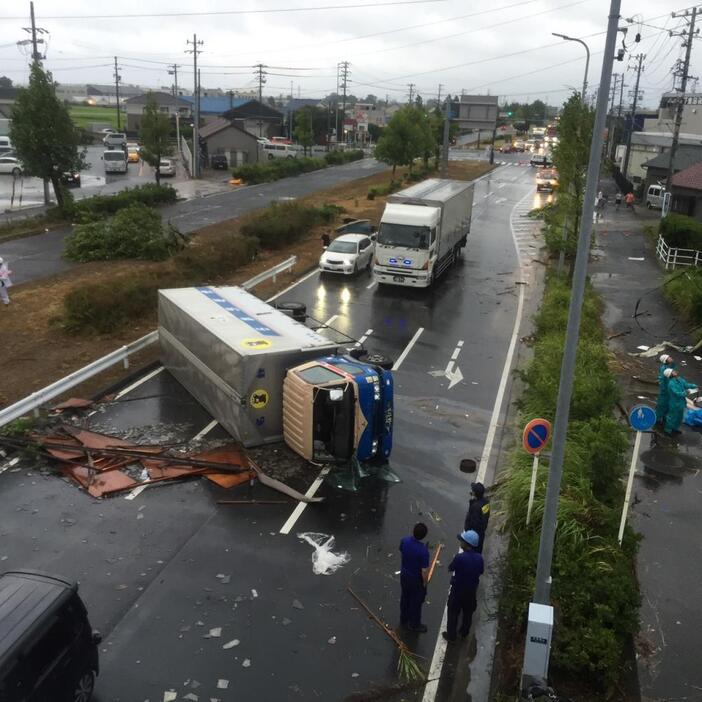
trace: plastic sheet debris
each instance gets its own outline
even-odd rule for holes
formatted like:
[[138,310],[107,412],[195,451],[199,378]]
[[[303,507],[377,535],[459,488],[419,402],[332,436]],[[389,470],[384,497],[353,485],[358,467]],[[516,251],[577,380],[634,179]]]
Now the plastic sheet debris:
[[251,666],[251,660],[247,658],[242,662],[242,667],[247,668]]
[[235,647],[239,645],[241,641],[237,639],[233,639],[222,646],[223,649],[227,650]]
[[217,683],[217,689],[228,689],[229,685],[229,680],[225,679],[219,679]]
[[334,553],[335,540],[333,536],[320,533],[310,532],[298,533],[298,538],[312,546],[314,549],[312,556],[312,564],[314,574],[323,575],[330,575],[334,573],[344,565],[349,562],[350,558],[347,552]]
[[172,702],[177,699],[177,692],[176,692],[172,690],[168,690],[170,691],[165,691],[163,695],[163,702]]
[[93,406],[93,402],[94,401],[82,398],[74,398],[72,397],[56,405],[52,409],[52,411],[59,412],[69,409],[85,409]]
[[292,603],[292,607],[296,609],[303,610],[304,608],[303,604],[298,600],[294,599]]

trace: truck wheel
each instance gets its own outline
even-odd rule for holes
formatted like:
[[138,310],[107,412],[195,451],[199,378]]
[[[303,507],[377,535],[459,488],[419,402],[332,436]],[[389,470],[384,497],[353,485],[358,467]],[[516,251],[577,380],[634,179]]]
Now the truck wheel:
[[299,322],[304,322],[306,319],[306,305],[303,303],[291,301],[289,302],[283,302],[275,304],[275,308]]
[[391,370],[394,364],[393,360],[379,353],[372,352],[374,353],[368,353],[360,359],[365,363],[377,366],[385,370]]

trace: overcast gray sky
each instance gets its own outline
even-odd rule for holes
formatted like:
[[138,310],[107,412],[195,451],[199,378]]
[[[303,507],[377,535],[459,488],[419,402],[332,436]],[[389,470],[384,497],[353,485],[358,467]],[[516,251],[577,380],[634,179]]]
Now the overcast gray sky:
[[[295,95],[319,98],[335,90],[337,62],[350,61],[350,92],[362,98],[369,93],[385,98],[405,100],[411,82],[424,98],[435,97],[441,82],[443,93],[485,92],[520,101],[539,98],[559,105],[573,86],[581,86],[585,60],[582,46],[552,37],[553,31],[585,39],[592,52],[589,80],[593,88],[599,81],[609,0],[435,0],[388,5],[389,0],[243,0],[155,1],[35,0],[36,24],[46,30],[46,65],[59,83],[112,82],[112,56],[119,56],[123,82],[152,87],[171,85],[166,63],[179,63],[179,81],[192,86],[192,56],[183,52],[194,31],[204,42],[200,59],[203,86],[248,90],[256,84],[251,66],[259,61],[270,66],[265,94],[289,94],[292,80]],[[682,20],[671,18],[670,13],[686,7],[685,0],[622,0],[622,15],[647,24],[634,24],[625,41],[632,54],[647,53],[642,83],[645,104],[656,105],[661,93],[672,86],[670,67],[682,53],[681,41],[660,30],[681,28]],[[28,35],[22,28],[29,26],[29,1],[0,2],[0,72],[22,84],[28,77],[28,48],[14,44]],[[702,44],[695,42],[691,74],[702,75]],[[301,11],[259,12],[287,8],[315,8]],[[615,64],[615,73],[627,69],[627,62]],[[639,30],[643,40],[637,45],[632,41]],[[210,14],[175,16],[176,12]],[[157,12],[165,16],[131,16]],[[259,13],[227,14],[233,10]],[[631,71],[625,85],[634,84]]]

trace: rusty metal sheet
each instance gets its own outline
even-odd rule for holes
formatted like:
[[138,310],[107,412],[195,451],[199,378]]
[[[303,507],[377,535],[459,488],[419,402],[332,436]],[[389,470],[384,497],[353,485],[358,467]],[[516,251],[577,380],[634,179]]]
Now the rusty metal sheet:
[[94,404],[93,401],[83,398],[78,398],[72,397],[54,406],[51,410],[60,411],[68,409],[81,409],[90,407]]

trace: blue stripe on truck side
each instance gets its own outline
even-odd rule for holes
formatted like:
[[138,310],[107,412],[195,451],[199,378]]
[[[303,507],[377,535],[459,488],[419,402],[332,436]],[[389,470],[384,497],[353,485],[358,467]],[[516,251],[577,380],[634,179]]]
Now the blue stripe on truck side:
[[251,327],[255,331],[263,336],[280,336],[280,334],[271,328],[249,315],[242,309],[237,307],[227,300],[221,297],[216,291],[209,287],[198,287],[197,290],[210,299],[226,311]]

